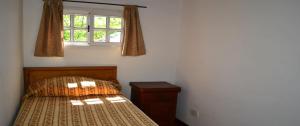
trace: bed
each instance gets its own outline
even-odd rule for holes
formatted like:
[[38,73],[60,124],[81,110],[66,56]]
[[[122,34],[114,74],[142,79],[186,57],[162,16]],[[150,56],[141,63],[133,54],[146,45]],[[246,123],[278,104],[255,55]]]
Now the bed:
[[121,88],[117,80],[117,67],[113,66],[101,67],[62,67],[24,68],[24,75],[26,94],[23,99],[21,107],[17,117],[14,123],[15,126],[159,126],[147,116],[119,92]]

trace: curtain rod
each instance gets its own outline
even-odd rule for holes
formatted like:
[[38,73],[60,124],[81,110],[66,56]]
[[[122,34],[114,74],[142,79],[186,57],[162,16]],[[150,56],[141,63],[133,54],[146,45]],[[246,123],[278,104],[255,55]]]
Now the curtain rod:
[[[74,0],[62,0],[65,2],[69,2],[82,3],[96,4],[108,5],[119,6],[127,6],[124,4],[116,4],[110,3],[96,2],[80,1]],[[137,4],[137,7],[142,8],[148,8],[145,6],[138,6]]]

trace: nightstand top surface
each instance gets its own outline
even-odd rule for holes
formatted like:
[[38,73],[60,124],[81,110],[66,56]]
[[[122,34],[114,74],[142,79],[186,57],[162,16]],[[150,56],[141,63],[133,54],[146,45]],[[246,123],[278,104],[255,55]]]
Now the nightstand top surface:
[[143,91],[147,91],[148,89],[148,91],[153,90],[160,91],[158,90],[171,91],[179,91],[182,89],[179,86],[173,85],[167,82],[130,82],[130,86],[137,88]]

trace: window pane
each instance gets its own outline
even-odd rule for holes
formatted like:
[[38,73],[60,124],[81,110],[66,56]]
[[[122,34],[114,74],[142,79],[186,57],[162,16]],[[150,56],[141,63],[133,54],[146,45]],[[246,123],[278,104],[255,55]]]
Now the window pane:
[[64,27],[70,27],[70,15],[63,15],[63,21]]
[[122,25],[122,19],[120,18],[115,17],[111,17],[110,20],[110,28],[113,29],[121,29]]
[[120,42],[121,40],[121,32],[119,31],[110,31],[109,34],[110,42]]
[[106,28],[106,17],[100,16],[95,16],[94,19],[94,27],[97,28]]
[[87,16],[79,15],[75,15],[74,18],[74,27],[79,28],[87,28]]
[[85,41],[86,43],[87,39],[87,30],[74,30],[74,41]]
[[70,30],[64,30],[64,41],[70,41]]
[[104,30],[95,30],[94,33],[94,42],[105,42],[106,40],[106,31]]

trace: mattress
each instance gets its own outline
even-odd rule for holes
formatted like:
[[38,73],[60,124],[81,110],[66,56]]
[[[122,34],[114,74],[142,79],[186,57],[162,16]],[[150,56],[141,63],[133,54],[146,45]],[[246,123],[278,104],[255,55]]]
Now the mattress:
[[26,98],[23,102],[16,120],[14,124],[16,126],[159,126],[154,122],[126,98],[121,95],[103,95],[101,96],[93,96],[71,97],[32,97]]

